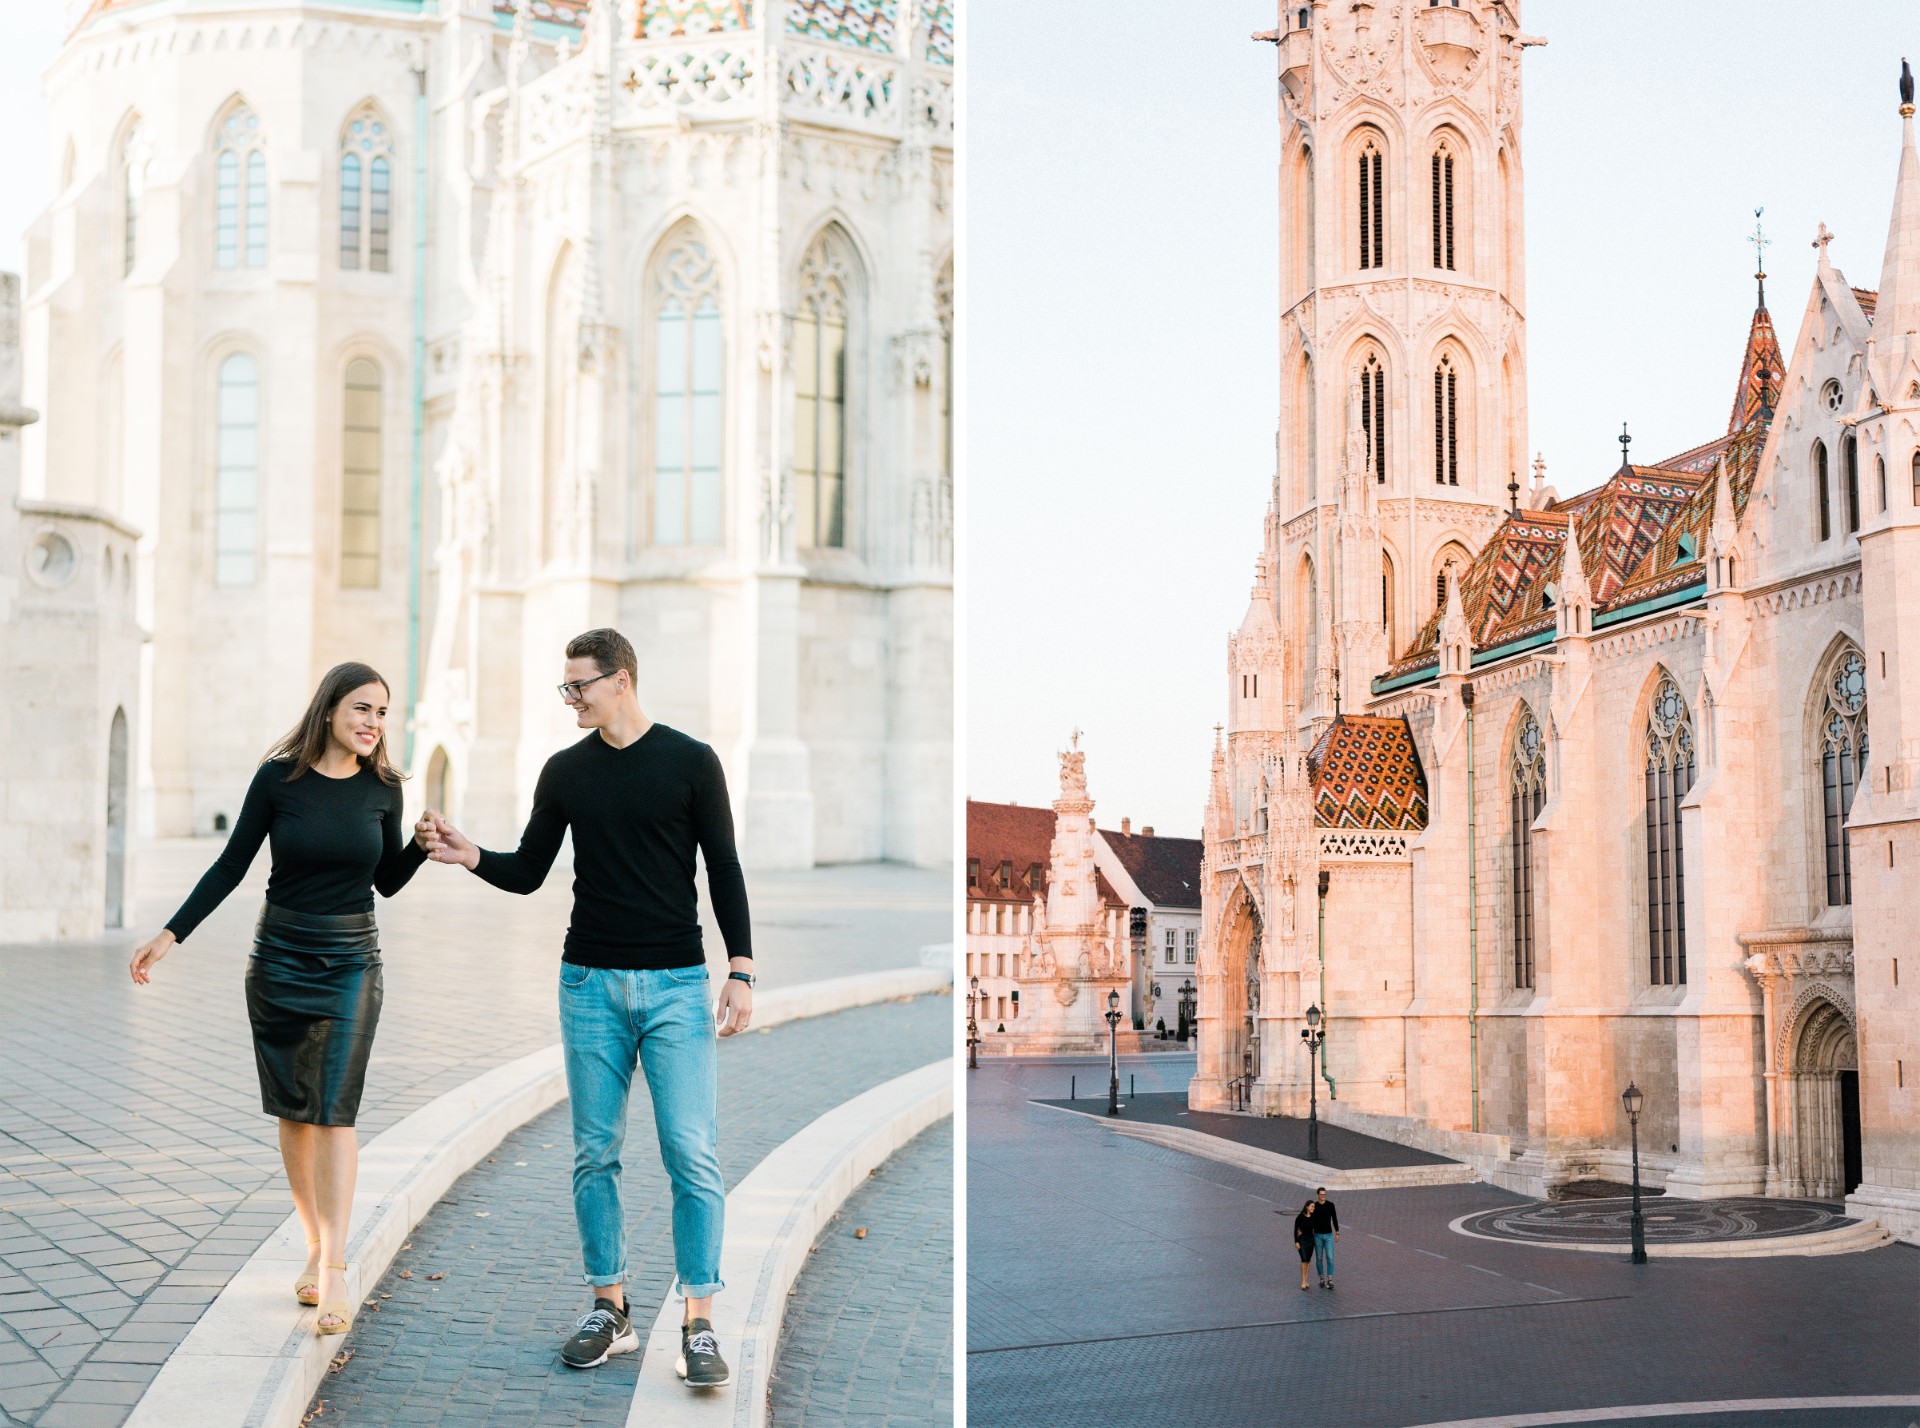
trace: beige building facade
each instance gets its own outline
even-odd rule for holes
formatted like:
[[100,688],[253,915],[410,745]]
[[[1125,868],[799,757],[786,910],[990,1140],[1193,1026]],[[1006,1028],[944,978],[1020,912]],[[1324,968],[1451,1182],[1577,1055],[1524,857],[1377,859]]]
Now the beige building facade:
[[1710,417],[1701,446],[1649,465],[1629,463],[1570,499],[1525,474],[1520,68],[1528,37],[1507,0],[1485,0],[1369,21],[1370,7],[1286,6],[1279,44],[1288,166],[1282,218],[1296,285],[1282,323],[1281,459],[1247,616],[1229,643],[1229,718],[1216,752],[1207,815],[1198,1107],[1225,1104],[1239,1079],[1267,1114],[1303,1111],[1311,1066],[1298,1034],[1309,1004],[1328,1017],[1321,1114],[1470,1158],[1488,1178],[1537,1194],[1574,1179],[1626,1178],[1630,1132],[1619,1095],[1631,1080],[1647,1094],[1640,1130],[1642,1173],[1674,1194],[1839,1196],[1909,1240],[1920,1236],[1920,1008],[1897,920],[1920,889],[1913,719],[1920,716],[1911,544],[1920,535],[1920,227],[1911,94],[1901,96],[1902,155],[1877,291],[1853,288],[1829,259],[1825,230],[1794,347],[1783,354],[1761,286],[1726,422]]
[[[413,790],[490,842],[514,836],[544,758],[574,734],[553,689],[568,637],[610,623],[634,640],[648,711],[717,747],[726,763],[745,858],[759,867],[869,860],[951,861],[952,7],[942,1],[464,0],[95,1],[47,73],[58,193],[29,233],[25,400],[43,416],[24,438],[25,489],[37,499],[98,507],[137,527],[138,616],[154,633],[141,669],[135,784],[140,826],[163,835],[216,832],[232,819],[259,754],[297,715],[319,674],[339,659],[364,658],[388,676],[406,718]],[[222,718],[198,717],[216,691]]]

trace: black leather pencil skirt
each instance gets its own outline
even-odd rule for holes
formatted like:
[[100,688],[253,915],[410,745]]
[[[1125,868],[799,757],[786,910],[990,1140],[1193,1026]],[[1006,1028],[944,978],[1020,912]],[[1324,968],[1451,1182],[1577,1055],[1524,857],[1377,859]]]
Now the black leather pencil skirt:
[[327,1126],[354,1126],[383,997],[382,967],[374,914],[317,915],[294,912],[267,903],[263,905],[244,982],[264,1112],[287,1120]]

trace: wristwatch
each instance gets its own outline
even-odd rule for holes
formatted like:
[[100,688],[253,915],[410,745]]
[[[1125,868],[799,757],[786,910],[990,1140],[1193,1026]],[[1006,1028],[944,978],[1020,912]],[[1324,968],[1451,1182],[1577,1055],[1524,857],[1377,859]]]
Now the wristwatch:
[[751,988],[755,985],[756,979],[753,974],[739,971],[729,971],[728,980],[736,980],[744,982]]

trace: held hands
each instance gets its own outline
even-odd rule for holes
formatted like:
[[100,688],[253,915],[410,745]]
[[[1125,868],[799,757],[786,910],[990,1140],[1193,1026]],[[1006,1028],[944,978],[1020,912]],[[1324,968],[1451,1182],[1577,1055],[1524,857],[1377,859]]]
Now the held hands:
[[414,831],[415,840],[433,861],[464,866],[470,869],[476,867],[479,860],[479,848],[454,828],[437,810],[427,809],[416,824]]
[[130,962],[130,975],[136,985],[145,985],[149,983],[153,967],[166,956],[176,942],[174,934],[169,930],[164,930],[136,949]]
[[[753,1005],[753,989],[748,983],[728,977],[723,983],[714,1011],[717,1033],[721,1037],[736,1035],[748,1029],[751,1021]],[[737,970],[748,970],[747,966]]]

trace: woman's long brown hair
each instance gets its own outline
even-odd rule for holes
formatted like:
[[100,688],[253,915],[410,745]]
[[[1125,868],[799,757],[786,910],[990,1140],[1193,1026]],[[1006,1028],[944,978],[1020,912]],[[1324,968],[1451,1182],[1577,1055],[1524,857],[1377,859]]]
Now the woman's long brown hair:
[[[347,661],[330,669],[322,679],[299,723],[268,752],[265,761],[288,760],[294,766],[286,781],[291,782],[315,766],[325,753],[330,736],[330,721],[341,701],[355,690],[368,684],[379,684],[392,695],[387,681],[368,664]],[[371,768],[384,783],[397,786],[406,776],[389,761],[384,729],[371,755],[355,755],[362,768]]]

